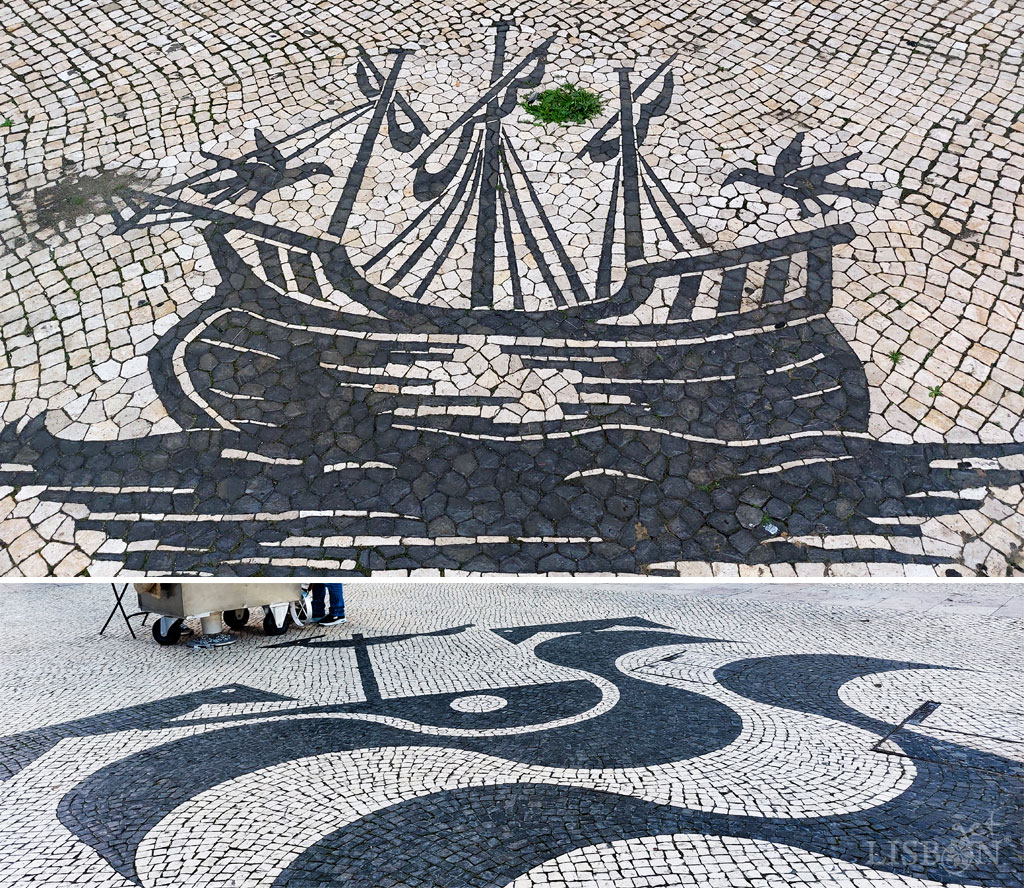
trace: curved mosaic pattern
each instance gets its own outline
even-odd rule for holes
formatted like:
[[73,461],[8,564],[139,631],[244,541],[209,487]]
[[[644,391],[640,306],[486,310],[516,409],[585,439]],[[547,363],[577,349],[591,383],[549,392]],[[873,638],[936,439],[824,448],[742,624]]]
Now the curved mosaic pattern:
[[596,888],[602,884],[602,872],[612,871],[627,884],[641,884],[655,878],[660,885],[697,886],[713,881],[717,885],[739,888],[769,872],[774,873],[778,885],[790,884],[801,877],[815,884],[882,884],[913,888],[928,888],[942,884],[930,880],[888,875],[881,878],[870,869],[786,846],[730,837],[677,836],[657,836],[605,844],[579,850],[547,862],[509,884],[509,888],[522,888],[557,880],[572,888]]
[[[48,806],[98,884],[155,887],[222,883],[257,886],[362,885],[526,886],[558,880],[580,887],[628,877],[637,886],[761,878],[788,885],[794,877],[848,884],[1021,886],[1022,849],[1018,830],[1024,773],[1019,712],[976,709],[991,693],[980,673],[969,676],[947,666],[864,655],[773,649],[764,639],[734,637],[749,620],[731,621],[731,638],[700,634],[722,620],[710,613],[690,620],[697,632],[636,616],[480,628],[467,626],[349,637],[306,631],[291,641],[264,640],[259,655],[328,661],[336,652],[360,674],[361,699],[328,705],[237,686],[214,688],[4,738],[0,753],[7,774],[12,819],[5,828],[17,843],[24,812]],[[460,658],[489,647],[492,667],[521,663],[495,682],[469,676],[439,694],[426,677],[456,676]],[[403,693],[387,673],[407,670],[409,644],[428,652],[422,693]]]
[[[1011,95],[1019,79],[1021,16],[1013,4],[948,2],[758,7],[739,1],[666,10],[653,3],[420,6],[359,2],[344,11],[301,2],[281,11],[257,2],[241,28],[215,3],[179,7],[145,0],[85,11],[16,0],[3,19],[11,64],[0,76],[14,104],[0,131],[5,170],[0,299],[0,571],[65,574],[84,571],[286,573],[307,568],[546,572],[722,572],[739,563],[773,571],[1018,573],[1024,537],[1024,359],[1019,272],[1010,247],[1014,202],[1024,176]],[[518,103],[567,78],[602,94],[605,109],[593,125],[548,131],[531,123]],[[99,104],[104,124],[93,127],[87,109]]]

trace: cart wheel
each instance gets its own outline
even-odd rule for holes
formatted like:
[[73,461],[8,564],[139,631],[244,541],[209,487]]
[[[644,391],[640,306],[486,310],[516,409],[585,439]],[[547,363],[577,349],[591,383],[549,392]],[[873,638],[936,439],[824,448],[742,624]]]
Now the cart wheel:
[[182,620],[175,621],[165,634],[162,628],[163,621],[158,618],[152,626],[152,635],[159,645],[169,646],[174,645],[180,640],[182,632]]
[[276,636],[283,635],[287,630],[292,622],[290,615],[286,614],[281,626],[277,626],[272,613],[269,610],[264,617],[263,624],[264,634],[268,636]]
[[241,609],[223,611],[223,619],[229,628],[236,630],[241,630],[246,626],[250,617],[250,611],[246,608],[239,608]]

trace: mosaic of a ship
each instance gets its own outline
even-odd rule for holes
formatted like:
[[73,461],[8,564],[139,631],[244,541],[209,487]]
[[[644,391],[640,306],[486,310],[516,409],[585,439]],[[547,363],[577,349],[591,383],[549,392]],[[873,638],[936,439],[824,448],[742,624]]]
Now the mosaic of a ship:
[[[831,322],[833,249],[856,236],[850,224],[808,226],[808,230],[724,249],[710,242],[707,216],[695,222],[689,196],[667,171],[686,160],[659,149],[656,133],[688,125],[672,58],[635,66],[595,65],[590,80],[605,102],[601,117],[579,135],[552,135],[525,116],[520,104],[557,79],[545,60],[549,45],[502,24],[495,30],[490,77],[463,76],[444,125],[417,111],[415,52],[360,56],[353,69],[358,99],[276,140],[256,129],[254,150],[234,159],[203,153],[217,164],[157,195],[143,195],[121,217],[123,227],[186,219],[205,222],[206,239],[231,297],[212,304],[179,339],[172,373],[199,414],[228,430],[259,434],[259,425],[292,425],[322,406],[360,402],[396,426],[472,438],[512,438],[594,427],[662,430],[694,440],[732,443],[819,432],[865,431],[869,413],[863,365]],[[236,198],[276,188],[288,176],[324,184],[324,219],[285,224]]]

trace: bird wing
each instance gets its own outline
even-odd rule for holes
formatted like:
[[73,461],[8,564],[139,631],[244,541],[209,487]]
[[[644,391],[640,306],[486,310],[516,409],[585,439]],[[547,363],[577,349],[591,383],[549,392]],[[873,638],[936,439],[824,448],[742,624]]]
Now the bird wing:
[[860,157],[861,151],[840,159],[816,166],[812,167],[811,171],[822,177],[826,177],[834,173],[844,169],[854,160]]
[[255,131],[256,150],[253,156],[256,161],[272,166],[276,169],[282,170],[286,165],[286,161],[283,155],[278,148],[265,137],[261,130],[257,129]]
[[781,178],[799,168],[802,160],[802,145],[804,134],[799,132],[793,139],[779,154],[775,162],[773,170],[775,176]]

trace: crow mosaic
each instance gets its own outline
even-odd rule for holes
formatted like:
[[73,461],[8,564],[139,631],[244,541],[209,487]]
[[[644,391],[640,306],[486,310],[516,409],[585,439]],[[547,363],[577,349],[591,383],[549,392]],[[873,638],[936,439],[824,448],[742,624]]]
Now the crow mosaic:
[[[870,205],[878,205],[883,193],[876,189],[829,182],[829,177],[843,170],[860,156],[860,152],[823,164],[803,164],[803,147],[804,133],[799,133],[779,154],[775,162],[772,174],[765,174],[755,169],[741,168],[730,172],[722,187],[741,182],[776,193],[798,204],[802,218],[829,212],[833,208],[822,200],[822,196],[839,196]],[[811,207],[812,202],[818,209]]]
[[328,177],[333,175],[332,169],[323,162],[306,162],[293,167],[289,165],[289,159],[257,128],[255,134],[256,150],[243,158],[234,159],[204,151],[199,151],[203,157],[216,163],[216,167],[211,171],[210,176],[227,171],[232,174],[226,178],[217,178],[207,182],[194,182],[191,186],[193,190],[208,197],[213,205],[234,202],[245,202],[252,210],[267,195],[281,188],[315,176]]

